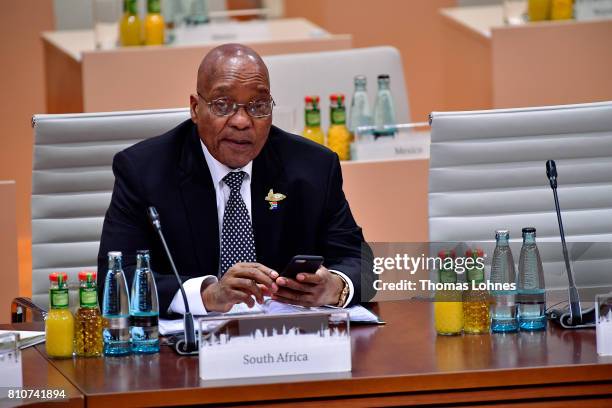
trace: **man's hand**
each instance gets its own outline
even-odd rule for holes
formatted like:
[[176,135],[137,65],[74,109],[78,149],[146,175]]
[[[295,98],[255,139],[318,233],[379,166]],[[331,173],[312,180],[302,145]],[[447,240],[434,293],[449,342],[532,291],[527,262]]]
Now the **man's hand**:
[[264,295],[270,296],[277,291],[278,287],[274,280],[279,276],[277,272],[259,263],[237,263],[228,270],[219,281],[205,288],[201,295],[206,311],[228,312],[235,304],[245,302],[250,308],[256,304],[253,295],[257,302],[261,304],[264,300]]
[[316,273],[300,273],[296,275],[297,280],[290,279],[285,277],[280,277],[275,280],[279,287],[278,291],[272,294],[272,299],[282,302],[304,306],[311,307],[326,305],[335,305],[338,303],[344,284],[343,280],[337,275],[332,273],[325,267],[321,266]]

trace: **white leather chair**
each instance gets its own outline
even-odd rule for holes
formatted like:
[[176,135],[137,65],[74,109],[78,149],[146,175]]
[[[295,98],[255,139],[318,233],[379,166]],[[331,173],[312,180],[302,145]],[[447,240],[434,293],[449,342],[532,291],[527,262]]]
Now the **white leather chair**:
[[35,137],[32,188],[32,300],[36,305],[46,309],[48,305],[48,273],[55,271],[67,271],[72,289],[77,287],[77,273],[83,269],[97,270],[97,255],[103,219],[109,204],[114,181],[111,165],[115,153],[141,140],[163,133],[189,117],[188,109],[82,114],[50,115],[36,115],[32,118]]
[[567,278],[563,262],[553,196],[545,170],[545,160],[556,159],[559,186],[558,191],[567,242],[602,242],[591,247],[577,244],[569,247],[575,259],[573,267],[576,283],[584,288],[612,285],[612,195],[612,102],[575,105],[466,112],[435,112],[431,114],[432,123],[429,182],[429,233],[431,241],[493,241],[495,229],[509,229],[515,245],[513,249],[515,260],[518,264],[522,227],[533,226],[537,228],[537,238],[543,258],[547,288],[567,288]]
[[304,96],[309,95],[319,95],[321,99],[321,118],[324,129],[329,125],[329,94],[343,92],[348,109],[354,88],[353,80],[356,75],[365,75],[368,81],[367,88],[371,106],[373,110],[377,87],[377,75],[382,74],[389,74],[391,91],[393,96],[398,123],[409,123],[411,119],[400,53],[395,47],[384,46],[333,51],[265,56],[263,58],[270,72],[271,84],[271,92],[279,109],[275,113],[277,120],[282,120],[281,115],[294,114],[295,129],[284,129],[300,133],[304,125]]

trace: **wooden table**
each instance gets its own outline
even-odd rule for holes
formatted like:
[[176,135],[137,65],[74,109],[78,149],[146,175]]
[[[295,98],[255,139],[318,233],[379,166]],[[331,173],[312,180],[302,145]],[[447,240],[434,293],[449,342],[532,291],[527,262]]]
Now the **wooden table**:
[[[564,331],[550,324],[546,332],[517,334],[444,337],[436,336],[432,326],[432,304],[424,302],[398,301],[381,303],[375,308],[387,325],[354,327],[352,332],[353,350],[353,371],[349,374],[206,382],[199,379],[197,357],[178,357],[165,346],[158,355],[97,359],[51,360],[50,364],[83,393],[88,407],[139,405],[168,405],[209,404],[215,406],[222,404],[237,405],[259,402],[269,405],[314,406],[372,406],[440,404],[444,406],[458,403],[491,405],[502,403],[506,406],[529,402],[535,407],[547,401],[557,407],[574,405],[581,402],[590,407],[612,407],[612,357],[597,357],[594,330]],[[44,346],[37,347],[44,355]]]
[[604,101],[612,99],[612,48],[609,43],[612,36],[612,19],[588,21],[552,21],[529,23],[517,26],[506,26],[503,21],[503,6],[493,5],[440,9],[443,26],[442,36],[443,79],[446,110],[466,110],[555,105]]
[[[95,49],[93,30],[70,30],[41,33],[44,48],[47,113],[99,112],[144,109],[173,108],[189,105],[188,95],[194,90],[195,70],[205,54],[216,46],[226,42],[240,42],[250,46],[262,55],[325,51],[351,48],[352,36],[331,34],[303,18],[270,20],[261,22],[241,22],[222,24],[222,31],[233,30],[236,34],[230,39],[205,39],[197,43],[175,44],[164,46],[128,47],[100,50]],[[211,24],[205,27],[213,32],[220,24]],[[252,30],[264,33],[259,36],[254,36]]]
[[[47,361],[45,353],[41,353],[37,348],[32,347],[22,350],[20,357],[22,363],[22,390],[60,390],[65,392],[65,398],[44,400],[44,401],[34,398],[20,400],[16,399],[0,398],[0,407],[19,406],[54,407],[58,406],[60,401],[62,406],[73,407],[85,407],[85,396],[59,371],[51,364]],[[2,325],[1,329],[32,330],[41,330],[40,324],[29,324],[25,323],[12,327],[8,325]],[[3,388],[3,395],[6,394],[11,388]],[[4,383],[0,379],[0,387]]]

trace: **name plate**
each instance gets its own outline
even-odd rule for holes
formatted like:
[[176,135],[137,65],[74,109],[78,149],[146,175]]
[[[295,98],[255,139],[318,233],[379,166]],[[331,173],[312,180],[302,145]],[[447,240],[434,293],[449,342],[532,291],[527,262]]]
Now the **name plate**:
[[575,18],[580,21],[612,18],[612,0],[576,0],[574,6]]
[[213,380],[270,376],[340,372],[351,372],[351,349],[349,315],[345,310],[331,310],[327,312],[304,312],[292,314],[272,315],[253,315],[213,317],[200,319],[199,360],[199,376],[204,380]]
[[400,130],[395,136],[385,136],[374,139],[371,135],[359,137],[362,139],[351,144],[351,160],[374,160],[397,159],[428,159],[430,155],[430,133],[421,131],[420,132]]

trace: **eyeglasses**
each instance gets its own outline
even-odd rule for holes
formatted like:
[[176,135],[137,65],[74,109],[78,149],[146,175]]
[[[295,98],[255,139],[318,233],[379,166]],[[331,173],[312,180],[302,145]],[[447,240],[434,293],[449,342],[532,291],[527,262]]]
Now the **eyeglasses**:
[[197,93],[198,96],[207,103],[211,112],[220,117],[233,115],[238,111],[240,107],[244,107],[248,115],[254,118],[261,118],[270,116],[272,114],[273,106],[276,104],[271,96],[257,100],[251,101],[245,104],[240,104],[235,102],[228,98],[224,97],[218,98],[208,102],[198,91]]

